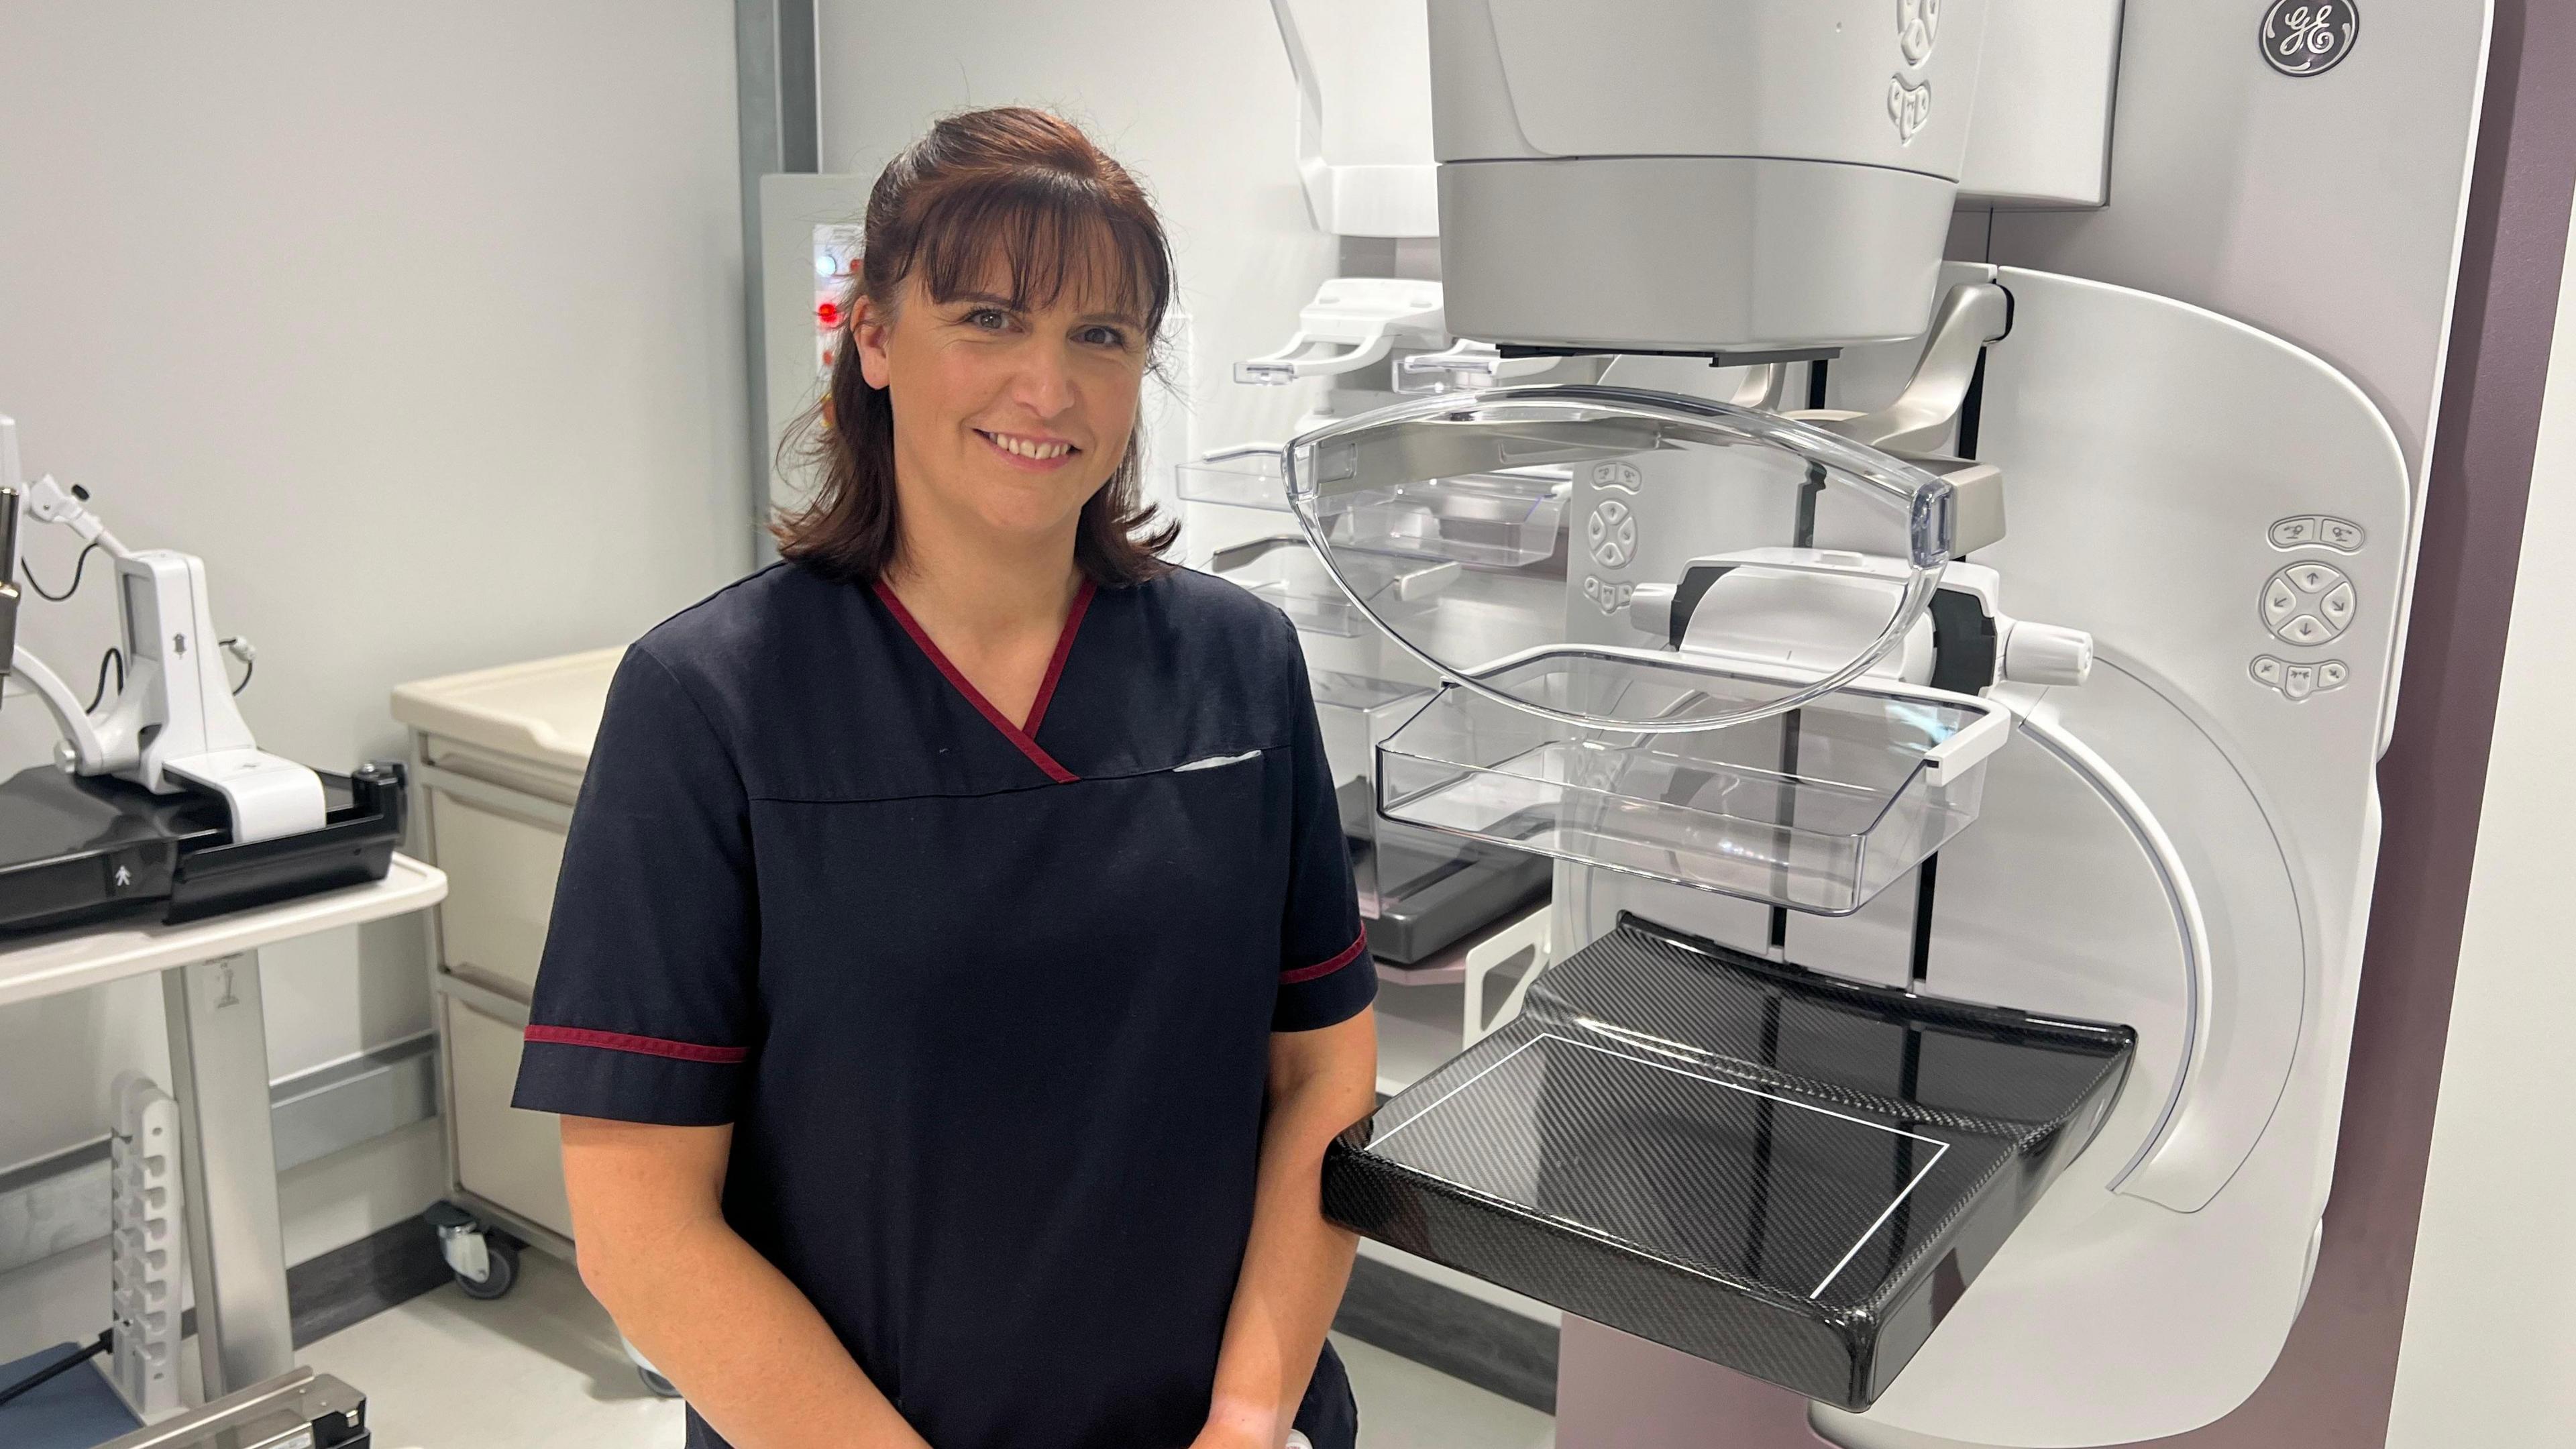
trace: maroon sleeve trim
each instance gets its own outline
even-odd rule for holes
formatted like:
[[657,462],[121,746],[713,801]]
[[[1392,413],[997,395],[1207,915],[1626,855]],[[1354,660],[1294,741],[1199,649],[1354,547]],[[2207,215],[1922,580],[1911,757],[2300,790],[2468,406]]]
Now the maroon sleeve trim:
[[524,1031],[525,1042],[583,1046],[704,1063],[733,1064],[747,1060],[748,1048],[716,1046],[583,1028],[530,1024]]
[[1282,984],[1297,984],[1330,975],[1346,967],[1356,960],[1366,948],[1367,939],[1364,927],[1361,934],[1351,945],[1327,960],[1310,966],[1284,971],[1279,979]]

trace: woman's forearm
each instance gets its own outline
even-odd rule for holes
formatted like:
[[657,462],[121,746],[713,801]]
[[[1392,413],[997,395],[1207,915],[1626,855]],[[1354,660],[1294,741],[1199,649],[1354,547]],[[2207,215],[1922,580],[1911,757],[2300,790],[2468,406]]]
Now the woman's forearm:
[[721,1214],[720,1196],[731,1135],[729,1127],[685,1128],[566,1117],[563,1129],[566,1176],[583,1279],[628,1338],[735,1449],[778,1449],[827,1443],[845,1449],[928,1449],[924,1442],[868,1378],[804,1294],[732,1229]]
[[1260,1151],[1253,1225],[1225,1328],[1207,1430],[1200,1442],[1207,1449],[1237,1445],[1277,1449],[1285,1440],[1345,1288],[1356,1251],[1356,1236],[1326,1221],[1321,1212],[1321,1165],[1329,1140],[1374,1107],[1374,1021],[1365,1016],[1340,1026],[1302,1035],[1317,1039],[1292,1047],[1300,1058],[1276,1065]]
[[719,1219],[676,1226],[656,1249],[633,1244],[618,1266],[593,1285],[621,1329],[735,1449],[784,1449],[825,1443],[855,1449],[925,1449],[924,1442],[865,1375],[806,1297],[773,1266]]

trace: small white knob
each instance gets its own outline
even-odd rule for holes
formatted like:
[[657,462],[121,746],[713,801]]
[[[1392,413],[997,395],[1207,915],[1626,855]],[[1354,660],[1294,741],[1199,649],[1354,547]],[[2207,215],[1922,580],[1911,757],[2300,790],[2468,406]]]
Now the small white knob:
[[2087,679],[2093,664],[2094,644],[2088,631],[2025,621],[2011,621],[2003,642],[2001,677],[2007,681],[2039,685],[2082,685]]
[[1672,612],[1675,599],[1675,587],[1669,584],[1649,583],[1635,585],[1627,610],[1629,620],[1632,627],[1659,640],[1669,640],[1672,632]]

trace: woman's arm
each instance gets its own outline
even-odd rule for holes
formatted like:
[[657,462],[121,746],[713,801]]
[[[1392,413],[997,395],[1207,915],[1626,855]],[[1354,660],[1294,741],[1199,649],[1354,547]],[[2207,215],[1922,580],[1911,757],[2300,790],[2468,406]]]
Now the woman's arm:
[[1357,1237],[1327,1222],[1321,1215],[1320,1184],[1323,1154],[1330,1139],[1375,1108],[1376,1043],[1373,1012],[1319,1030],[1273,1033],[1253,1226],[1225,1328],[1209,1419],[1194,1449],[1281,1449],[1348,1280]]
[[925,1443],[866,1376],[804,1295],[725,1223],[719,1208],[732,1128],[667,1126],[568,1116],[562,1119],[564,1163],[582,1278],[624,1332],[715,1430],[738,1449],[771,1449],[826,1444],[856,1449],[928,1449]]

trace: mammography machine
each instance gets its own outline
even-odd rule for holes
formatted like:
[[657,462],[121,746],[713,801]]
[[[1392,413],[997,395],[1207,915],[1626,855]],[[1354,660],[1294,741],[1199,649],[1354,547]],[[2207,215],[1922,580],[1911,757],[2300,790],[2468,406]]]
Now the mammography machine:
[[[47,476],[23,483],[14,421],[0,416],[0,657],[49,710],[60,736],[54,765],[31,767],[0,783],[0,932],[53,929],[113,918],[147,916],[174,923],[385,876],[402,830],[404,777],[399,764],[368,764],[349,776],[328,775],[258,749],[235,704],[225,658],[252,661],[247,644],[219,637],[212,623],[203,561],[175,550],[130,550],[88,506],[88,494]],[[16,640],[20,603],[17,560],[22,511],[25,518],[63,526],[112,560],[119,619],[120,686],[112,700],[83,707],[57,673]]]
[[[1438,155],[1440,310],[1378,329],[1393,348],[1494,357],[1362,410],[1326,407],[1284,448],[1219,461],[1274,481],[1311,549],[1279,562],[1325,573],[1345,614],[1431,685],[1377,732],[1371,787],[1380,822],[1551,863],[1550,959],[1515,1018],[1380,1107],[1327,1161],[1326,1210],[1369,1236],[1715,1364],[1712,1383],[1766,1381],[1812,1400],[1812,1429],[1837,1445],[2111,1446],[2184,1433],[2227,1415],[2268,1373],[2303,1302],[2324,1225],[2379,826],[2374,770],[2391,717],[2485,31],[2481,9],[2391,17],[2364,64],[2349,6],[2039,0],[1430,0],[1428,53]],[[2360,120],[2409,151],[2373,161]]]

